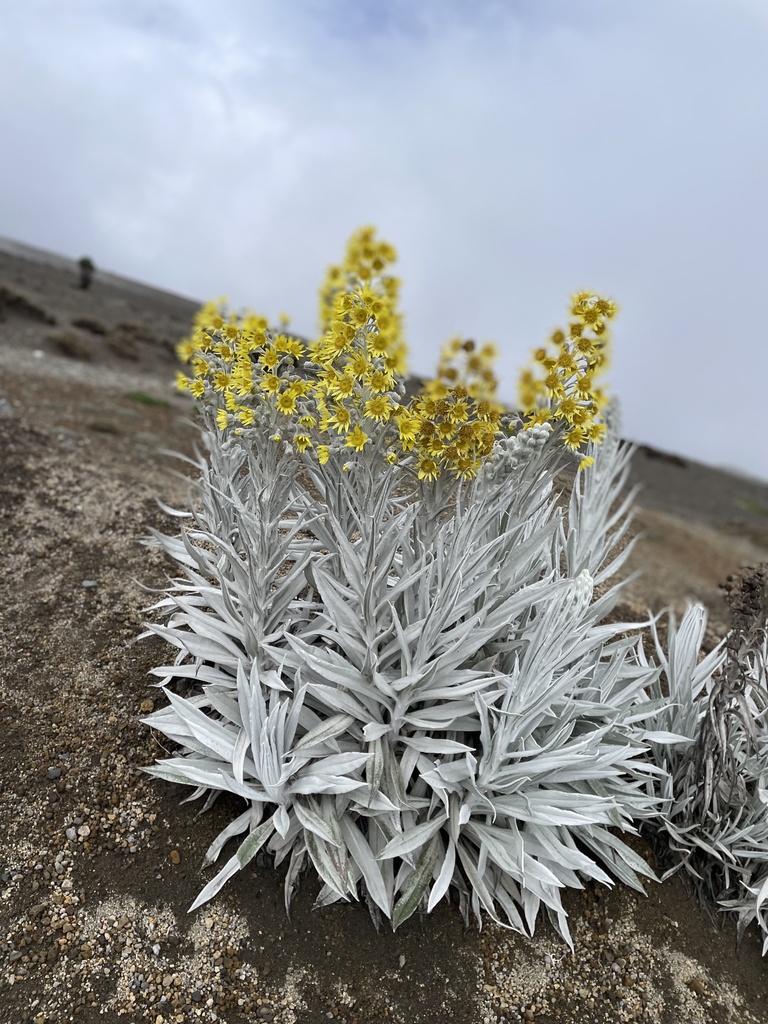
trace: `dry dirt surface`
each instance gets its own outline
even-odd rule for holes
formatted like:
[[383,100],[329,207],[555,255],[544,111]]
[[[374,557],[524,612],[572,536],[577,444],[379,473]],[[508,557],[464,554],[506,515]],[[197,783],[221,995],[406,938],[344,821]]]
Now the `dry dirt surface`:
[[[576,949],[572,955],[543,920],[532,940],[492,927],[464,931],[457,908],[444,903],[428,918],[410,920],[396,933],[376,933],[364,905],[339,905],[313,912],[317,885],[307,877],[286,918],[281,871],[262,863],[238,874],[212,903],[190,915],[186,911],[211,872],[199,873],[205,849],[240,807],[225,796],[203,817],[174,785],[151,779],[139,770],[166,752],[140,718],[166,700],[146,673],[170,657],[159,638],[135,641],[153,595],[139,586],[162,588],[172,567],[140,542],[150,528],[174,529],[155,497],[184,508],[187,489],[172,472],[183,466],[160,450],[193,451],[192,407],[172,390],[172,343],[187,329],[194,303],[97,273],[91,290],[79,290],[75,266],[63,260],[8,245],[0,255],[0,758],[0,1024],[79,1022],[250,1022],[372,1024],[539,1022],[768,1023],[768,967],[753,929],[737,952],[732,924],[717,932],[678,879],[647,886],[647,894],[591,886],[566,898]],[[656,453],[640,452],[635,471],[647,484],[633,566],[647,570],[628,596],[630,609],[704,599],[718,628],[726,612],[717,584],[741,565],[766,558],[768,487]]]

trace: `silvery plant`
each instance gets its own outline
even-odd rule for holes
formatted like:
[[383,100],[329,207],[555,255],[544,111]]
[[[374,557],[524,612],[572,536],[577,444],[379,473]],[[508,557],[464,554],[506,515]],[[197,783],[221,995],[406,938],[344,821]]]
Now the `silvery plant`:
[[287,866],[286,907],[305,867],[313,867],[321,883],[317,904],[364,897],[375,919],[386,917],[396,928],[417,910],[428,911],[453,893],[466,920],[472,912],[531,935],[542,905],[564,940],[571,942],[561,892],[591,879],[610,885],[615,878],[637,889],[652,870],[619,836],[660,814],[668,772],[646,755],[687,738],[675,722],[659,723],[667,699],[647,697],[659,680],[659,668],[645,660],[637,628],[604,621],[620,596],[621,584],[606,585],[625,560],[629,502],[620,503],[630,451],[613,436],[591,450],[595,464],[577,475],[567,511],[552,484],[563,452],[550,425],[532,425],[498,443],[476,478],[428,487],[400,466],[359,458],[352,466],[332,458],[323,466],[270,437],[219,431],[209,422],[181,532],[153,539],[180,567],[148,628],[179,650],[175,662],[155,669],[170,703],[144,720],[179,746],[174,755],[146,769],[152,775],[193,788],[191,799],[231,792],[243,801],[243,810],[210,845],[205,864],[217,862],[231,839],[234,851],[192,904],[192,910],[211,898],[262,849]]
[[[483,359],[473,364],[480,381],[462,383],[452,367],[408,401],[400,368],[391,282],[375,286],[369,236],[360,236],[357,270],[334,277],[324,300],[334,316],[325,336],[312,347],[257,320],[228,324],[215,309],[203,311],[195,338],[182,345],[195,375],[181,382],[201,403],[203,452],[193,463],[188,511],[178,511],[180,531],[151,538],[178,566],[147,628],[178,651],[174,660],[153,670],[169,702],[143,721],[177,745],[174,754],[145,770],[188,789],[206,810],[223,791],[241,800],[241,811],[210,844],[203,868],[220,865],[189,908],[199,908],[260,853],[285,866],[285,907],[307,871],[319,880],[318,905],[363,898],[376,924],[386,918],[396,929],[417,911],[428,913],[443,899],[455,899],[466,922],[485,917],[531,936],[542,907],[565,942],[572,944],[562,890],[618,881],[637,889],[655,874],[624,839],[644,829],[665,836],[693,873],[701,875],[699,850],[720,859],[711,871],[723,907],[766,929],[766,730],[754,636],[700,658],[704,611],[693,608],[651,659],[642,644],[655,622],[616,622],[632,514],[632,495],[626,493],[631,449],[620,441],[593,378],[601,368],[612,304],[583,292],[574,298],[573,323],[535,354],[544,379],[527,376],[521,415],[504,414],[482,385]],[[567,501],[558,489],[559,473],[575,453],[579,464]],[[475,342],[461,342],[455,350],[475,360]]]
[[663,649],[654,623],[652,630],[662,676],[654,685],[658,699],[663,681],[670,698],[654,718],[655,727],[687,737],[671,745],[651,744],[649,755],[662,770],[657,791],[664,803],[651,829],[670,865],[664,877],[682,870],[707,908],[736,913],[739,941],[753,921],[763,933],[763,956],[768,952],[768,643],[765,632],[768,609],[765,568],[745,573],[731,598],[733,628],[712,652],[702,655],[707,612],[700,606],[689,607],[679,625],[670,615],[668,650]]

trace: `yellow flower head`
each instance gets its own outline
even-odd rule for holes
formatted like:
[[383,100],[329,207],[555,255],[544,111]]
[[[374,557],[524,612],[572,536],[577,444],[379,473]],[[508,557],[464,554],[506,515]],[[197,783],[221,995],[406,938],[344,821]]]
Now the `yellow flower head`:
[[280,357],[277,351],[272,347],[268,347],[261,356],[259,360],[262,366],[269,370],[274,370],[279,365]]
[[566,446],[573,450],[579,447],[585,441],[585,436],[583,428],[575,424],[564,433],[563,440]]
[[342,398],[350,397],[355,391],[355,380],[353,376],[337,375],[333,383],[328,387],[333,397]]
[[366,377],[366,383],[374,393],[380,393],[392,390],[395,383],[394,377],[389,373],[380,370],[376,370]]
[[431,456],[421,456],[418,462],[418,479],[435,480],[440,474],[440,468],[436,461]]
[[421,422],[419,418],[408,412],[398,415],[397,422],[400,438],[402,442],[414,442],[421,428]]
[[297,361],[301,359],[305,354],[305,345],[298,339],[292,338],[288,340],[285,346],[285,351]]
[[333,410],[332,414],[329,418],[328,422],[338,433],[347,432],[351,426],[351,414],[349,409],[342,405],[337,405]]
[[366,353],[362,351],[356,351],[351,355],[350,359],[345,368],[345,372],[359,380],[364,378],[366,374],[370,371],[371,365]]
[[290,389],[278,395],[277,404],[278,411],[285,415],[292,415],[296,410],[296,396]]
[[365,416],[373,420],[386,422],[391,416],[393,406],[391,401],[388,396],[381,394],[377,394],[365,403],[364,410]]
[[363,449],[370,439],[358,424],[348,435],[346,440],[345,445],[359,452]]

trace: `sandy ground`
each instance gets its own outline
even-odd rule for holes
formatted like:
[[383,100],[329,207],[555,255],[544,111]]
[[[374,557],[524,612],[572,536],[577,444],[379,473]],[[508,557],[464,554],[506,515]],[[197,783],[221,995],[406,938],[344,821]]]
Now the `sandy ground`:
[[[138,542],[150,527],[172,528],[154,498],[184,505],[187,493],[164,449],[192,451],[191,406],[169,386],[176,368],[171,347],[187,326],[195,304],[116,278],[97,278],[91,291],[80,291],[71,263],[0,246],[0,477],[0,985],[0,1022],[192,1021],[373,1022],[489,1024],[499,1022],[768,1022],[768,969],[752,930],[737,952],[731,925],[717,933],[678,879],[647,887],[647,895],[593,886],[567,896],[577,950],[571,955],[543,920],[531,940],[492,927],[465,932],[456,908],[443,904],[429,918],[409,920],[397,933],[376,933],[364,906],[338,906],[312,912],[316,886],[307,880],[287,920],[283,903],[283,871],[254,866],[231,881],[215,902],[188,916],[187,910],[206,877],[198,871],[205,849],[238,808],[224,797],[202,818],[174,786],[150,779],[138,770],[163,754],[157,738],[138,720],[163,698],[146,673],[168,656],[158,639],[135,642],[149,596],[139,585],[162,588],[169,566]],[[631,567],[645,570],[628,595],[628,611],[701,599],[711,611],[714,638],[727,619],[718,584],[739,567],[767,557],[768,486],[647,450],[636,456],[634,476],[645,483]]]

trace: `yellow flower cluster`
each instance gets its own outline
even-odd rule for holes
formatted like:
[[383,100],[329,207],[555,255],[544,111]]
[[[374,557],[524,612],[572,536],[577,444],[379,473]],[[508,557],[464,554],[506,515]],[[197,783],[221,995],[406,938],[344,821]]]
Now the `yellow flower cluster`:
[[[589,441],[601,442],[607,428],[602,418],[608,400],[605,392],[595,381],[607,366],[609,338],[607,322],[615,316],[617,309],[615,303],[588,292],[580,292],[572,297],[571,318],[567,333],[559,329],[553,332],[548,345],[534,351],[534,367],[523,371],[519,380],[519,406],[528,423],[561,422],[564,427],[562,438],[565,445],[575,452]],[[581,467],[591,464],[592,458],[584,458]]]
[[296,366],[306,356],[306,344],[297,336],[269,331],[266,318],[249,311],[240,316],[228,312],[224,299],[203,307],[196,317],[192,334],[177,346],[178,357],[191,365],[192,378],[177,374],[177,386],[216,409],[216,420],[221,430],[233,423],[248,427],[254,424],[257,410],[290,415],[296,412],[300,399],[311,391],[311,386],[296,372]]
[[[311,347],[311,358],[317,369],[313,375],[315,400],[321,433],[333,432],[340,437],[344,436],[343,446],[362,451],[375,434],[379,446],[397,438],[394,420],[401,411],[400,400],[403,390],[392,364],[391,338],[379,331],[379,315],[389,315],[386,302],[374,287],[359,284],[352,290],[338,293],[334,301],[333,317],[329,318],[324,336]],[[321,461],[327,461],[331,446],[325,445],[320,453]]]
[[216,301],[210,301],[203,306],[194,317],[191,334],[180,341],[176,348],[177,357],[184,363],[192,362],[198,353],[209,351],[212,345],[211,339],[213,332],[221,332],[225,336],[234,337],[235,330],[249,333],[264,332],[267,327],[267,319],[248,310],[240,318],[227,318],[227,299],[223,297]]
[[403,339],[402,316],[397,309],[400,285],[398,278],[386,272],[388,267],[397,260],[396,250],[389,243],[377,240],[374,226],[366,226],[355,231],[349,239],[342,264],[330,266],[320,290],[320,323],[323,336],[329,332],[338,318],[337,301],[346,293],[362,288],[375,296],[374,312],[382,348],[386,350],[388,367],[392,373],[403,374],[407,373],[407,347]]
[[[289,440],[300,453],[311,449],[321,465],[335,454],[373,452],[377,458],[413,468],[421,480],[434,480],[445,472],[460,478],[473,477],[494,449],[504,409],[495,399],[497,382],[492,367],[496,346],[455,339],[443,349],[436,379],[425,384],[420,395],[406,403],[403,377],[406,355],[396,303],[398,280],[383,273],[396,254],[389,244],[377,241],[372,228],[362,228],[351,237],[343,265],[331,268],[321,293],[322,336],[311,344],[287,331],[288,317],[280,315],[280,331],[270,329],[265,318],[249,311],[239,316],[229,313],[224,299],[205,305],[196,316],[192,333],[176,347],[180,358],[191,366],[191,377],[180,373],[176,382],[214,412],[219,429],[233,428],[238,433],[258,426],[276,441]],[[606,398],[593,381],[606,363],[607,322],[615,314],[615,305],[586,292],[574,296],[569,334],[554,332],[550,346],[534,353],[538,374],[528,370],[521,376],[520,399],[527,423],[563,421],[563,442],[574,451],[587,441],[599,441],[605,429],[600,417]]]
[[489,401],[475,401],[464,386],[458,385],[445,390],[443,397],[437,398],[428,393],[417,396],[412,402],[406,417],[402,417],[399,424],[401,440],[404,449],[414,449],[417,459],[418,475],[420,479],[436,479],[444,469],[462,478],[474,476],[492,450],[500,429],[501,406]]
[[497,393],[498,382],[493,368],[498,357],[498,348],[493,342],[487,342],[479,346],[472,340],[457,336],[446,343],[442,349],[435,379],[424,384],[424,392],[436,398],[442,398],[450,387],[459,386],[463,387],[471,397],[479,401],[494,401]]

